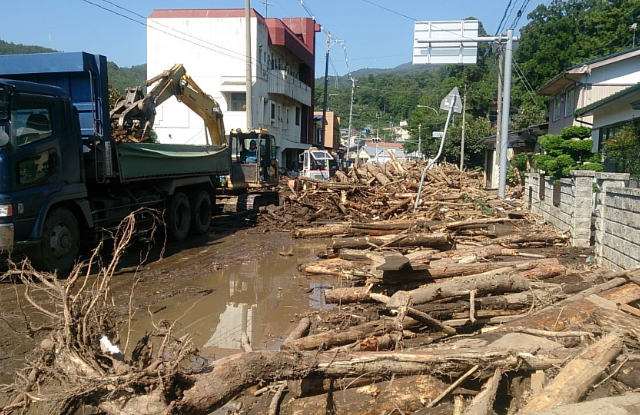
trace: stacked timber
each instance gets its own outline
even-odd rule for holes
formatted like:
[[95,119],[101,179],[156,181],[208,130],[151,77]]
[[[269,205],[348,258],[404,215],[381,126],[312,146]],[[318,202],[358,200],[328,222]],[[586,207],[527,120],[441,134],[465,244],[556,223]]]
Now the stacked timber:
[[280,353],[313,353],[322,368],[288,381],[280,413],[287,414],[345,413],[354,414],[404,413],[429,414],[563,414],[640,413],[640,378],[637,374],[640,325],[640,269],[616,272],[585,263],[586,255],[564,247],[568,236],[541,225],[514,200],[502,200],[483,188],[483,180],[477,172],[462,172],[447,164],[427,171],[424,189],[414,212],[421,165],[392,163],[383,166],[370,163],[328,182],[303,179],[304,187],[293,187],[281,212],[296,238],[328,237],[327,249],[316,261],[299,265],[302,274],[335,278],[335,284],[324,291],[324,300],[337,306],[329,312],[316,312],[306,326],[311,334],[285,342]]
[[367,163],[346,173],[338,171],[332,179],[327,181],[303,177],[288,181],[284,180],[281,187],[286,190],[279,207],[262,208],[261,222],[269,226],[277,225],[277,229],[293,229],[327,225],[368,224],[384,220],[416,220],[421,221],[458,220],[470,217],[524,217],[525,213],[517,200],[498,198],[495,192],[485,190],[484,176],[479,171],[461,171],[455,166],[447,164],[438,165],[426,171],[424,184],[419,199],[418,192],[422,171],[426,165],[422,162],[401,163],[395,161],[384,164]]

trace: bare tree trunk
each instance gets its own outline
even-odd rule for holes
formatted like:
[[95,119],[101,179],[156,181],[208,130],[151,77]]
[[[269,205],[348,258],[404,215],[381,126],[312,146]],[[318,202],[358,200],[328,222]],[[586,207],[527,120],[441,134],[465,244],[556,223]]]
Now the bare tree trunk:
[[586,393],[587,389],[597,380],[612,360],[620,354],[623,344],[622,338],[615,334],[611,334],[587,348],[561,370],[552,382],[547,385],[539,395],[535,397],[517,413],[526,414],[575,402]]

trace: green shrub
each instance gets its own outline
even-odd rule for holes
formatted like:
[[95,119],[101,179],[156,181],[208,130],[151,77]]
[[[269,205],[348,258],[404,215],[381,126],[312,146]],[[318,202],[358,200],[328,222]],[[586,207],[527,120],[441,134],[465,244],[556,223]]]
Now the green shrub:
[[565,140],[569,140],[573,138],[578,138],[582,139],[584,138],[591,137],[592,130],[590,128],[582,126],[568,126],[563,129],[561,133],[561,138]]
[[568,177],[571,170],[584,170],[603,171],[603,166],[599,162],[601,158],[598,153],[592,153],[593,141],[589,138],[591,135],[591,129],[586,127],[570,126],[563,129],[561,135],[556,135],[548,134],[539,138],[538,142],[546,154],[538,156],[535,160],[535,167],[546,172],[546,174],[557,178]]
[[529,159],[528,155],[525,153],[520,153],[513,156],[510,161],[511,166],[515,167],[516,168],[521,171],[525,171],[527,168],[527,163]]

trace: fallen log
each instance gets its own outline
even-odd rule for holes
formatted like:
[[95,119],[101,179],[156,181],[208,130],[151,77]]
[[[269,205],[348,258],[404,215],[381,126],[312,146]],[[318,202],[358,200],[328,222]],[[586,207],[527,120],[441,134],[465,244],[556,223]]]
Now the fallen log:
[[433,231],[464,229],[464,228],[480,226],[486,226],[490,224],[502,223],[507,222],[511,222],[511,219],[507,218],[484,218],[480,219],[475,219],[459,221],[451,222],[443,224],[430,226],[429,229]]
[[583,323],[592,319],[593,313],[601,307],[599,298],[612,302],[614,308],[617,303],[628,303],[640,300],[640,286],[632,283],[624,283],[627,281],[622,278],[623,285],[610,287],[614,283],[618,283],[618,278],[592,288],[595,291],[605,286],[609,289],[600,292],[598,295],[592,294],[586,297],[579,294],[561,301],[549,307],[544,308],[518,320],[504,325],[498,330],[509,330],[514,327],[523,326],[534,329],[539,329],[553,331],[561,331],[570,326]]
[[393,247],[423,246],[434,247],[450,245],[452,241],[451,235],[443,233],[422,233],[418,234],[409,234],[400,239],[395,235],[376,237],[337,238],[334,238],[329,248],[336,250],[347,248],[356,249],[361,249],[384,246]]
[[399,272],[390,271],[384,273],[383,278],[384,282],[389,284],[394,283],[401,283],[415,281],[427,281],[431,279],[441,279],[455,277],[478,275],[482,274],[484,276],[507,274],[516,271],[524,271],[539,267],[553,267],[562,273],[564,269],[557,258],[544,259],[531,261],[519,261],[505,262],[497,261],[493,262],[461,264],[457,263],[437,266],[437,260],[432,265],[420,264],[410,265],[410,269]]
[[303,317],[294,329],[284,341],[283,344],[285,344],[303,337],[307,334],[311,325],[311,320],[307,317]]
[[463,413],[463,415],[486,415],[494,413],[493,410],[493,403],[495,399],[497,390],[502,376],[502,372],[499,368],[495,370],[494,374],[491,378],[485,385],[481,393],[477,395]]
[[[424,324],[429,327],[438,331],[441,331],[448,335],[453,335],[457,333],[455,329],[445,324],[444,324],[425,313],[412,307],[407,307],[407,313],[406,315]],[[382,294],[371,293],[370,298],[382,303],[386,305],[389,303],[391,298]]]
[[579,403],[569,404],[550,409],[535,412],[530,415],[574,415],[578,414],[583,415],[635,415],[640,413],[640,393],[636,392],[623,395],[597,399]]
[[387,176],[382,173],[370,163],[366,163],[364,167],[367,171],[368,172],[380,182],[383,186],[389,184],[390,180]]
[[[382,318],[379,320],[370,322],[351,327],[344,331],[339,332],[335,331],[321,333],[297,339],[282,345],[282,349],[307,350],[313,350],[326,349],[335,346],[345,345],[365,338],[369,336],[385,334],[395,330],[395,326],[392,319]],[[419,325],[416,321],[409,319],[403,323],[405,328],[410,328]]]
[[589,387],[598,379],[609,364],[621,352],[623,344],[622,338],[614,334],[610,334],[591,346],[588,347],[562,369],[554,379],[543,390],[540,394],[535,396],[517,414],[527,414],[575,402],[584,395]]
[[[460,277],[446,281],[427,285],[408,292],[411,298],[412,304],[421,304],[429,302],[439,298],[454,297],[459,296],[468,295],[471,290],[476,290],[478,294],[514,292],[520,292],[528,290],[532,287],[532,283],[525,278],[521,277],[497,275],[483,276],[473,276]],[[392,301],[398,296],[405,291],[398,291],[392,297]]]
[[434,376],[425,375],[405,377],[370,385],[343,390],[336,384],[328,395],[323,395],[293,400],[284,408],[287,414],[294,415],[324,415],[328,413],[358,415],[376,415],[384,413],[391,413],[399,407],[408,412],[413,412],[423,407],[423,403],[428,401],[446,388],[446,384]]
[[338,288],[328,289],[324,291],[324,298],[327,303],[342,304],[365,302],[371,300],[370,295],[371,288],[367,287],[348,287],[344,288]]

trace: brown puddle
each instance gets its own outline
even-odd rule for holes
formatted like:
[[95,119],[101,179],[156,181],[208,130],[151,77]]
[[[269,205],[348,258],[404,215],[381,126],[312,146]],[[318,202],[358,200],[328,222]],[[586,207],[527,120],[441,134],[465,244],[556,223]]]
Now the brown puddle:
[[[312,254],[313,246],[302,244],[286,249],[292,256],[283,256],[276,250],[260,260],[229,266],[190,280],[178,288],[181,293],[153,304],[151,308],[154,323],[164,320],[175,321],[174,336],[180,339],[188,335],[204,356],[227,355],[242,350],[241,337],[244,330],[253,349],[272,349],[278,347],[297,322],[296,314],[301,314],[313,309],[320,309],[333,307],[324,303],[323,291],[332,280],[315,279],[300,275],[297,268],[299,258],[308,257]],[[146,311],[139,310],[132,326],[131,340],[139,339],[151,328],[151,319]]]
[[[156,324],[162,320],[175,321],[174,336],[180,338],[189,335],[204,357],[224,356],[241,350],[240,338],[244,329],[254,349],[272,349],[278,347],[297,323],[299,315],[314,309],[329,308],[323,302],[323,289],[336,281],[334,277],[317,278],[300,275],[297,264],[315,258],[315,252],[324,248],[326,240],[292,241],[287,234],[272,234],[263,235],[247,234],[230,235],[219,239],[206,239],[181,244],[164,259],[153,261],[142,267],[138,274],[143,280],[136,286],[133,302],[136,311],[132,320],[130,339],[126,352],[130,353],[138,340]],[[12,382],[14,370],[23,366],[23,358],[40,343],[41,337],[29,338],[24,334],[25,318],[17,305],[17,299],[22,297],[23,286],[5,283],[0,285],[0,383]],[[124,269],[115,275],[112,284],[112,293],[119,310],[123,312],[119,348],[125,349],[127,327],[126,307],[136,273],[131,269]],[[27,305],[24,310],[31,323],[39,326],[47,320]],[[43,293],[34,291],[33,296],[48,308],[55,308]],[[134,251],[126,260],[133,264],[138,256]],[[291,254],[282,256],[279,252]]]

